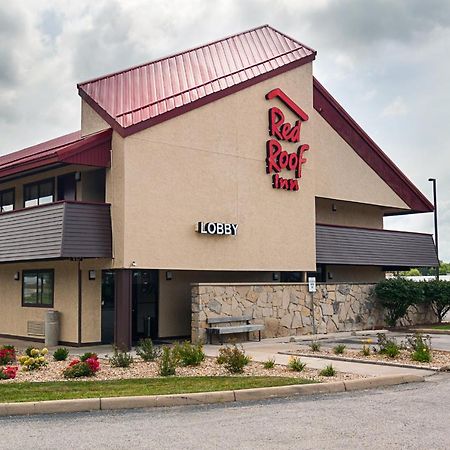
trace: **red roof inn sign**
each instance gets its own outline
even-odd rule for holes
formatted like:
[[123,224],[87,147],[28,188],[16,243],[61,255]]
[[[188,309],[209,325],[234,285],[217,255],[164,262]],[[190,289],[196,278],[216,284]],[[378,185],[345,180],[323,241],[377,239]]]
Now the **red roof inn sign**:
[[[267,157],[266,160],[266,173],[272,174],[272,185],[274,189],[281,189],[293,191],[299,191],[299,179],[302,175],[302,167],[307,161],[303,154],[310,148],[308,144],[300,144],[295,152],[289,153],[284,150],[280,141],[284,141],[284,143],[299,143],[301,135],[301,124],[309,119],[308,115],[290,98],[279,88],[270,91],[266,96],[267,101],[277,98],[289,108],[299,118],[293,125],[285,121],[285,117],[282,111],[277,107],[273,107],[269,109],[269,134],[272,138],[267,141],[266,146]],[[280,176],[279,173],[285,169],[294,172],[295,178],[288,179]]]

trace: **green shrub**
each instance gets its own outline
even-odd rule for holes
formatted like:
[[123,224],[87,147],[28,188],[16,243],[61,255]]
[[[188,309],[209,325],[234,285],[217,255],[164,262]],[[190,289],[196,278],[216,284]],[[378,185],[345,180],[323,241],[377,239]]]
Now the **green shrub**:
[[363,356],[369,356],[370,354],[370,346],[368,345],[363,345],[361,352]]
[[171,376],[176,374],[176,368],[179,362],[177,352],[165,345],[162,349],[162,353],[160,358],[158,362],[159,364],[159,372],[161,376]]
[[90,366],[87,362],[80,361],[80,362],[66,368],[63,372],[63,376],[66,378],[76,378],[93,376],[94,374]]
[[346,346],[343,344],[338,344],[333,348],[333,352],[337,355],[343,354],[345,352]]
[[53,352],[53,357],[55,361],[65,361],[67,358],[69,354],[69,350],[67,348],[63,347],[55,350],[54,354]]
[[412,360],[420,362],[430,362],[432,358],[431,344],[431,340],[429,336],[425,337],[421,333],[416,333],[415,335],[407,337],[407,345],[412,349],[411,358]]
[[241,350],[235,345],[232,347],[224,347],[219,350],[219,355],[217,358],[217,364],[223,364],[226,369],[231,373],[241,373],[244,371],[244,367],[250,363],[251,358],[245,354],[245,352],[241,346]]
[[450,310],[450,281],[438,280],[433,280],[431,281],[425,281],[421,282],[423,289],[423,303],[431,307],[433,311],[436,315],[440,324],[444,317]]
[[299,357],[291,357],[289,360],[288,364],[288,368],[293,371],[298,372],[300,372],[304,370],[306,366],[306,363],[302,362]]
[[426,349],[425,348],[418,350],[414,351],[411,355],[411,359],[414,361],[421,362],[431,362],[432,358],[431,352],[430,349]]
[[150,337],[145,339],[141,339],[136,347],[136,354],[142,358],[142,360],[147,362],[156,360],[160,355],[160,349],[154,345]]
[[263,363],[263,367],[266,369],[271,369],[275,367],[275,359],[271,358],[270,358]]
[[397,343],[395,339],[388,339],[384,333],[377,333],[378,342],[377,343],[379,347],[379,353],[386,355],[392,358],[394,358],[399,355],[400,351],[400,347]]
[[109,358],[109,361],[112,367],[118,367],[125,368],[129,367],[132,363],[133,362],[133,358],[130,353],[120,351],[117,347],[114,347],[114,352],[113,356]]
[[423,301],[423,291],[422,284],[414,281],[401,278],[393,278],[380,281],[376,286],[374,291],[377,299],[386,311],[386,320],[389,326],[395,326],[398,320],[405,316],[408,308],[413,304],[417,304]]
[[332,365],[333,364],[330,364],[328,365],[320,371],[319,375],[322,376],[331,377],[336,375],[336,371]]
[[315,352],[319,352],[321,348],[321,343],[317,341],[313,341],[310,343],[310,347],[311,351]]
[[80,361],[85,362],[87,359],[92,358],[96,358],[99,356],[95,353],[91,352],[87,352],[80,356]]
[[182,344],[176,344],[173,350],[177,355],[180,363],[185,366],[197,366],[201,364],[205,358],[205,354],[203,351],[203,346],[200,344],[194,345],[187,341]]

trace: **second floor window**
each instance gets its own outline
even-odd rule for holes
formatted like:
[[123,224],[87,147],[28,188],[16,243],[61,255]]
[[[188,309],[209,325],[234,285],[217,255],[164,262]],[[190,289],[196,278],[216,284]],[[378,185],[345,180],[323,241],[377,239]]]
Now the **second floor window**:
[[53,307],[54,287],[54,273],[52,269],[46,270],[31,270],[23,271],[22,278],[23,278],[22,293],[22,306],[49,307]]
[[14,208],[14,189],[10,189],[8,190],[0,191],[0,212],[5,212],[12,211]]
[[49,179],[38,182],[30,184],[24,186],[24,207],[27,208],[28,207],[46,204],[54,202],[54,179]]

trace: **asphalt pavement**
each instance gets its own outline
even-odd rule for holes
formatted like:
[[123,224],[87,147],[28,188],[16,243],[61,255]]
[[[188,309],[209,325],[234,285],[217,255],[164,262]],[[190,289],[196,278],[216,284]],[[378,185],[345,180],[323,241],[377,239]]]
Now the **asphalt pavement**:
[[0,448],[43,449],[193,449],[332,449],[428,449],[450,449],[450,374],[441,373],[427,378],[426,383],[417,383],[381,389],[297,398],[219,405],[86,413],[0,418]]

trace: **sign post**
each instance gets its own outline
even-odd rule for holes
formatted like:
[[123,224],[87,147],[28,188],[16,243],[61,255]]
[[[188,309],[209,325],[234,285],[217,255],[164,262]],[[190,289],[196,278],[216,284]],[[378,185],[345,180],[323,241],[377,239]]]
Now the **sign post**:
[[308,277],[308,292],[310,293],[311,299],[311,308],[312,326],[312,330],[314,335],[316,334],[316,330],[314,314],[314,294],[316,291],[316,277]]

